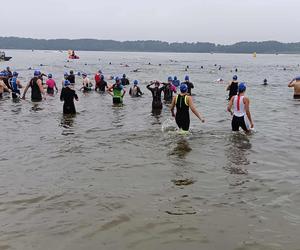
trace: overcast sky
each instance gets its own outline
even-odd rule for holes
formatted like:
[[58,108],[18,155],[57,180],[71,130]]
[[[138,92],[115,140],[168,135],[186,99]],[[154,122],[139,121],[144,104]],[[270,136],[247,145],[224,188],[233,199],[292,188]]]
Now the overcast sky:
[[147,0],[25,0],[8,0],[2,3],[0,19],[1,25],[0,36],[13,36],[39,38],[87,38],[123,40],[162,40],[170,42],[178,41],[197,42],[211,42],[229,44],[240,41],[251,41],[274,40],[285,42],[291,42],[300,41],[300,0]]

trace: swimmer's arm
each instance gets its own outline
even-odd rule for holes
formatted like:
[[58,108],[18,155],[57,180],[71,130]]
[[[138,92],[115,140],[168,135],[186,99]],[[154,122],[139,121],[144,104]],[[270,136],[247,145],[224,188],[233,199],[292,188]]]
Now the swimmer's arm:
[[294,87],[295,85],[295,80],[293,79],[288,85],[288,87]]
[[5,90],[8,92],[13,92],[3,83],[1,83],[1,85],[4,89]]
[[229,83],[226,88],[226,91],[229,91],[231,86],[231,83]]
[[138,88],[138,93],[141,95],[143,95],[143,93],[139,87]]
[[232,116],[233,114],[232,109],[234,97],[232,97],[229,102],[227,109],[227,111],[231,113]]
[[77,94],[75,93],[74,92],[74,97],[77,102],[79,99]]
[[126,93],[126,89],[123,89],[123,90],[122,99]]
[[23,88],[23,87],[19,80],[17,80],[17,85],[19,88]]
[[202,122],[204,123],[205,121],[205,119],[201,117],[201,115],[196,109],[196,107],[195,107],[191,96],[188,96],[188,104],[191,110],[201,121]]
[[175,107],[176,101],[176,97],[173,97],[170,109],[173,117],[175,117],[174,109]]
[[30,81],[26,86],[23,93],[22,99],[25,99],[25,96],[27,92],[30,85]]
[[250,122],[251,128],[255,127],[254,126],[251,115],[250,110],[250,100],[246,97],[245,96],[244,101],[246,114],[248,118],[248,119]]
[[64,87],[61,91],[60,97],[60,101],[64,101]]
[[192,88],[193,90],[194,86],[193,83],[190,83],[190,88]]
[[43,84],[42,86],[42,81],[39,79],[37,82],[38,85],[41,92],[45,99],[45,94],[46,96],[44,89]]

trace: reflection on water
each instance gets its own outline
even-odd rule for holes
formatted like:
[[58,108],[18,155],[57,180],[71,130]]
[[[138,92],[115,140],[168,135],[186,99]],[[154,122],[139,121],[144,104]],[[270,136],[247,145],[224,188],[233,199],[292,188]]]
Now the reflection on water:
[[173,156],[177,156],[178,158],[183,159],[188,155],[188,153],[192,151],[192,149],[189,144],[187,140],[187,139],[182,136],[181,135],[179,139],[176,143],[176,145],[169,154],[169,155]]
[[122,104],[114,104],[112,110],[113,116],[112,125],[116,128],[122,128],[124,125],[123,120],[124,122],[124,116],[125,116],[123,107],[125,106]]
[[250,164],[250,162],[247,157],[252,146],[249,139],[249,136],[243,133],[239,132],[234,132],[232,133],[231,133],[228,139],[229,143],[228,147],[226,147],[225,152],[227,158],[227,162],[226,169],[230,171],[230,173],[237,174],[247,174],[247,170],[243,167]]
[[74,119],[76,116],[76,114],[66,114],[68,115],[63,115],[60,122],[60,126],[63,127],[62,134],[63,135],[67,135],[74,134],[73,125],[74,127]]

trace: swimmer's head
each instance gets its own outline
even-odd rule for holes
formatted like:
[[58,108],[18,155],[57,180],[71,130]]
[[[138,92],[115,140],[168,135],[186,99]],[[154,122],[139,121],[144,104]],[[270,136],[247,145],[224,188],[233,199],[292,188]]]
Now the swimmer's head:
[[73,70],[70,70],[70,73],[71,75],[75,73],[74,72]]
[[237,75],[234,75],[233,77],[233,81],[234,79],[235,81],[238,79]]
[[177,76],[174,76],[174,81],[177,81]]
[[87,75],[86,73],[82,73],[82,77],[84,78],[88,76]]
[[18,77],[18,73],[17,72],[13,72],[13,76],[16,77]]
[[126,78],[126,74],[123,74],[123,78]]
[[134,80],[134,85],[138,85],[138,80]]
[[104,79],[104,75],[101,75],[100,79],[101,78],[103,81]]
[[118,77],[116,77],[115,80],[116,83],[120,83],[120,78]]
[[187,74],[185,77],[185,81],[189,81],[189,76]]
[[245,92],[246,90],[246,84],[243,82],[239,84],[238,88],[238,92],[241,93]]
[[99,72],[97,73],[102,74],[102,71],[100,70],[97,71]]
[[34,72],[34,76],[40,76],[41,74],[41,72],[39,70],[35,70]]
[[156,80],[154,85],[157,87],[161,86],[160,85],[160,82],[157,81]]
[[173,80],[171,76],[168,77],[168,82],[172,82]]
[[48,74],[48,78],[51,79],[52,78],[52,74],[50,74],[52,73]]
[[186,93],[188,90],[188,86],[186,84],[182,83],[180,86],[180,89],[181,93]]
[[64,82],[64,86],[66,87],[70,85],[70,81],[66,80]]

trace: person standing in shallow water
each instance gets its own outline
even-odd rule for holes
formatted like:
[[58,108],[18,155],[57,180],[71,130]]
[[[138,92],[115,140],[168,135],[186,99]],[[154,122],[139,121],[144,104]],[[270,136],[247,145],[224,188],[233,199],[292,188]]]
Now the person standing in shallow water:
[[45,100],[46,98],[46,94],[43,88],[42,81],[40,78],[41,74],[42,73],[38,70],[37,69],[34,73],[34,76],[30,81],[25,88],[22,98],[23,99],[25,99],[26,94],[30,86],[31,88],[31,100],[34,102],[39,102],[43,100],[42,96],[43,94]]
[[234,75],[232,80],[227,87],[226,90],[229,91],[229,95],[228,100],[231,100],[232,97],[236,95],[237,95],[238,91],[238,80],[237,82],[238,77],[235,75]]
[[[148,90],[150,90],[152,94],[153,99],[152,102],[152,110],[161,110],[163,106],[161,99],[161,95],[164,88],[165,87],[159,87],[161,82],[155,81],[153,82],[152,82],[146,86]],[[153,85],[154,83],[154,87],[150,87]]]
[[293,88],[294,88],[294,99],[300,99],[300,76],[295,78],[288,84],[288,87]]
[[[172,101],[171,108],[171,112],[173,117],[175,117],[176,123],[179,129],[180,129],[185,132],[189,131],[190,124],[190,120],[189,109],[198,117],[201,122],[205,122],[205,121],[201,116],[201,114],[197,111],[195,107],[191,96],[189,96],[188,91],[188,86],[184,83],[180,85],[180,91],[181,93],[174,97]],[[176,115],[174,111],[174,110],[176,106]]]
[[[240,83],[238,87],[238,94],[232,97],[230,100],[227,110],[233,115],[232,122],[232,131],[239,131],[240,126],[246,133],[249,133],[250,131],[246,124],[245,118],[247,117],[250,123],[250,127],[253,128],[254,126],[251,115],[250,110],[250,100],[245,95],[246,87],[245,83]],[[233,112],[232,110],[233,107]]]
[[126,92],[125,88],[124,87],[121,83],[121,81],[119,77],[116,77],[115,82],[112,86],[108,88],[108,92],[113,98],[113,104],[123,104],[123,98]]
[[70,82],[67,80],[65,80],[64,85],[64,87],[61,92],[60,99],[62,101],[64,101],[63,110],[63,114],[76,114],[75,104],[74,103],[74,98],[77,102],[78,101],[78,97],[75,91],[76,90],[71,89],[70,86]]

